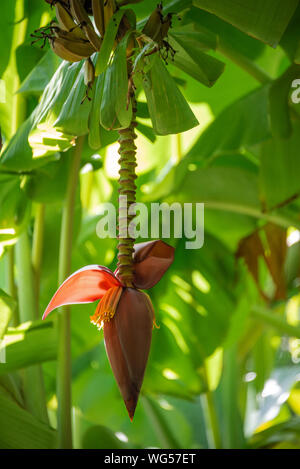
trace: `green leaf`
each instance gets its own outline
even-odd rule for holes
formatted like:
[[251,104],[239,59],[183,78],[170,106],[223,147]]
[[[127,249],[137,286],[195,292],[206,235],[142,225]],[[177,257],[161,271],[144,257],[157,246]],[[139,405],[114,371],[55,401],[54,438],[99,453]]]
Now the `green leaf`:
[[237,359],[237,353],[236,346],[234,346],[224,352],[224,372],[221,384],[223,411],[223,417],[224,443],[224,447],[228,449],[245,448],[246,444],[243,429],[243,424],[241,414],[239,407],[239,388],[241,385],[241,380],[238,360]]
[[6,331],[10,321],[13,312],[16,307],[15,301],[8,295],[2,290],[0,290],[0,339],[2,339]]
[[98,150],[101,146],[100,121],[100,110],[103,92],[105,74],[101,74],[100,76],[95,79],[95,83],[93,89],[92,106],[91,111],[89,117],[89,131],[88,140],[90,148],[94,150]]
[[28,216],[28,199],[24,198],[24,193],[20,186],[20,178],[16,175],[6,175],[0,172],[0,182],[1,186],[0,197],[0,242],[12,241],[15,240],[23,228]]
[[56,431],[39,421],[28,412],[22,408],[3,391],[3,388],[0,388],[0,449],[51,449],[56,447]]
[[284,0],[252,0],[251,3],[238,0],[193,0],[194,5],[216,15],[240,29],[246,33],[274,47],[276,47],[289,23],[298,5],[298,0],[290,0],[288,3]]
[[83,436],[82,443],[82,449],[124,449],[124,445],[121,442],[109,428],[99,425],[95,426],[92,426],[87,430]]
[[23,189],[28,198],[39,203],[54,203],[64,200],[66,189],[66,184],[65,184],[69,167],[68,164],[67,158],[60,157],[58,155],[58,161],[51,162],[41,168],[36,170],[33,174],[24,178],[23,185]]
[[228,208],[239,213],[246,213],[251,214],[252,210],[255,212],[260,206],[260,202],[258,196],[258,180],[255,174],[238,168],[224,167],[212,167],[200,169],[187,173],[179,190],[181,195],[179,200],[190,201],[200,201],[209,205],[224,209]]
[[174,81],[160,58],[154,57],[152,66],[149,72],[143,78],[143,84],[154,131],[158,135],[164,135],[180,133],[188,130],[198,125],[198,121],[191,110],[185,99],[177,87]]
[[15,14],[15,4],[12,2],[5,2],[2,7],[0,21],[0,44],[2,52],[1,62],[0,69],[0,77],[1,77],[7,66],[9,62],[11,49],[13,38],[13,34]]
[[252,437],[250,441],[251,448],[256,449],[267,447],[275,444],[281,442],[293,442],[300,439],[300,417],[293,417],[291,419],[270,427],[265,430],[255,433]]
[[6,363],[0,365],[0,374],[7,373],[16,370],[28,367],[32,365],[56,359],[56,350],[57,344],[56,333],[52,322],[41,323],[41,322],[23,324],[16,328],[9,328],[1,344],[1,348],[5,348],[6,354]]
[[289,138],[292,132],[292,128],[289,104],[289,97],[291,89],[291,84],[300,74],[300,65],[293,64],[276,80],[273,81],[270,90],[270,114],[272,133],[274,137],[285,138]]
[[205,50],[215,49],[217,44],[217,39],[214,34],[202,29],[202,31],[192,31],[183,27],[183,31],[171,31],[170,36],[170,44],[176,52],[172,61],[173,64],[206,86],[211,87],[218,79],[223,72],[225,67],[224,63],[204,53]]
[[132,106],[130,102],[128,109],[127,107],[128,91],[128,78],[126,52],[127,44],[130,37],[130,32],[123,39],[116,49],[112,63],[105,71],[104,85],[100,113],[100,120],[101,124],[105,129],[110,130],[130,127],[129,126],[132,119]]
[[61,112],[63,107],[69,96],[70,92],[83,65],[82,62],[71,64],[69,62],[63,61],[53,76],[46,88],[36,109],[34,119],[34,128],[43,129],[51,128]]
[[270,139],[261,146],[261,167],[260,178],[262,197],[267,207],[271,208],[288,201],[299,194],[300,188],[300,183],[298,175],[300,170],[300,160],[296,157],[300,143],[300,126],[298,122],[294,124],[292,136],[288,139],[276,138]]
[[189,162],[199,161],[203,159],[212,157],[218,153],[241,149],[241,147],[253,146],[266,140],[271,136],[268,114],[269,86],[265,86],[260,88],[241,98],[224,110],[204,132],[188,154]]
[[54,74],[61,60],[54,54],[52,50],[49,50],[41,59],[37,65],[35,66],[22,83],[18,92],[20,93],[33,94],[38,94],[42,93],[47,85]]
[[118,10],[112,17],[109,22],[106,29],[102,45],[100,51],[98,55],[98,59],[96,65],[96,76],[97,76],[104,72],[108,65],[111,54],[113,50],[114,44],[119,27],[121,21],[125,13],[125,10]]
[[84,79],[85,72],[83,64],[72,86],[69,90],[68,96],[66,100],[63,104],[57,118],[53,123],[53,127],[64,134],[79,137],[77,136],[82,136],[88,133],[88,121],[91,108],[91,103],[88,99],[84,99],[86,91],[86,87]]
[[170,449],[181,448],[180,442],[176,441],[175,437],[169,427],[169,426],[157,404],[153,399],[148,396],[143,396],[143,404],[148,417],[154,428],[159,440],[161,443],[162,448]]

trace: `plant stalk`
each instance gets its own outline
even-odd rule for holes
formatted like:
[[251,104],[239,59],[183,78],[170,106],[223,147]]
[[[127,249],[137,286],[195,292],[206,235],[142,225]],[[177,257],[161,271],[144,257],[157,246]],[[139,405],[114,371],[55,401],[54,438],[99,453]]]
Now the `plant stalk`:
[[213,444],[215,449],[222,449],[222,440],[220,431],[218,418],[216,410],[214,397],[213,392],[209,389],[209,385],[206,365],[204,362],[203,371],[203,375],[206,387],[208,388],[207,392],[203,395],[203,399],[205,404],[207,417],[208,421],[209,421],[207,427],[211,429],[212,438],[213,440]]
[[40,282],[40,278],[42,257],[43,246],[44,230],[45,206],[44,204],[38,204],[36,208],[36,212],[33,237],[32,259],[35,281],[36,304],[39,305]]
[[[58,445],[60,449],[67,449],[72,448],[72,436],[71,413],[72,402],[71,399],[71,335],[70,312],[70,307],[61,307],[58,312],[58,352],[57,375],[57,388],[58,410],[57,416],[58,420]],[[60,285],[70,275],[71,267],[73,232],[76,195],[78,185],[80,164],[84,141],[84,137],[80,137],[75,148],[71,155],[66,194],[63,210],[61,231],[59,261],[59,269],[58,280]]]
[[128,213],[129,207],[136,202],[136,188],[135,181],[136,177],[135,170],[137,165],[136,160],[136,147],[134,142],[137,137],[135,133],[135,129],[137,125],[135,118],[136,114],[136,102],[133,98],[133,117],[130,127],[119,131],[119,142],[120,146],[119,151],[120,157],[119,162],[120,166],[119,193],[119,232],[118,255],[118,275],[124,285],[128,287],[133,287],[133,261],[134,245],[135,241],[128,231],[129,223],[134,219],[134,215]]

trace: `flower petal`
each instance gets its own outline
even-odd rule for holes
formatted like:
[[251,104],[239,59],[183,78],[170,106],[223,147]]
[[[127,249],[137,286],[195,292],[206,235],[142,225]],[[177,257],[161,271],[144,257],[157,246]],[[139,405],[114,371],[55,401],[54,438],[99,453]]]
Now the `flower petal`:
[[107,290],[115,286],[121,286],[120,282],[108,268],[96,265],[90,265],[92,266],[87,266],[73,273],[59,288],[51,300],[43,316],[44,320],[50,312],[57,308],[65,305],[91,303],[102,298]]
[[135,271],[134,280],[135,287],[139,289],[147,289],[151,288],[157,284],[173,262],[174,258],[175,249],[171,246],[160,240],[152,241],[135,245],[134,262],[134,267]]

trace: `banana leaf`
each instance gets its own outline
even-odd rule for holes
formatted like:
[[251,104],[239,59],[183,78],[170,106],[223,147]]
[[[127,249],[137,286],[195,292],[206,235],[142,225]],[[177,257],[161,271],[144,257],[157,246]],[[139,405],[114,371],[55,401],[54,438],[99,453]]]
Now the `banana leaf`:
[[180,133],[188,130],[198,125],[198,122],[191,109],[160,58],[155,55],[150,71],[143,77],[143,84],[148,104],[151,119],[154,131],[158,135],[164,135]]

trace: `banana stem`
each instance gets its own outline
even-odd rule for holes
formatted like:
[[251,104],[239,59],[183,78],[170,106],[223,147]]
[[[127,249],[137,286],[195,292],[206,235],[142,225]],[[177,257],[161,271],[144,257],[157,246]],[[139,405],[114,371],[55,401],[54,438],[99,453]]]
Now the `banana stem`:
[[209,388],[208,376],[206,364],[204,364],[203,369],[203,375],[205,383],[207,390],[202,399],[205,407],[205,412],[207,420],[207,427],[211,432],[212,442],[215,449],[222,449],[222,441],[217,412],[215,402],[214,396],[213,392]]
[[[57,375],[58,423],[58,445],[60,449],[68,449],[72,448],[71,402],[71,338],[70,307],[62,307],[58,313],[58,352]],[[66,196],[63,209],[61,232],[59,260],[59,285],[70,275],[71,267],[72,246],[76,193],[78,184],[80,164],[83,147],[84,137],[78,139],[74,154],[71,154]]]
[[134,240],[128,232],[129,226],[135,215],[129,215],[128,212],[129,207],[136,202],[136,187],[135,183],[136,175],[135,170],[137,165],[136,160],[136,147],[134,142],[136,138],[135,129],[137,125],[135,118],[136,116],[136,101],[133,99],[133,118],[130,127],[119,131],[119,142],[120,146],[119,150],[120,158],[119,162],[120,166],[119,193],[119,233],[118,256],[118,275],[124,285],[128,287],[133,287],[133,264]]
[[[17,292],[15,282],[14,266],[15,262],[15,251],[13,245],[7,252],[5,258],[5,290],[13,299],[17,300]],[[18,309],[15,307],[11,323],[12,326],[16,327],[19,323],[18,313]]]

